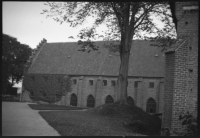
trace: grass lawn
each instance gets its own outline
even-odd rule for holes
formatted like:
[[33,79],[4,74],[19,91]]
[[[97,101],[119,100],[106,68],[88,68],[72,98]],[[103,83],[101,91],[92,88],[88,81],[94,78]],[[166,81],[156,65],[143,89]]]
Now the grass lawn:
[[39,113],[49,124],[51,126],[61,134],[61,136],[124,136],[131,136],[152,135],[159,135],[160,127],[161,123],[158,117],[153,115],[148,114],[141,109],[137,107],[129,105],[119,105],[117,102],[112,104],[108,104],[92,108],[86,111],[40,111]]
[[69,106],[65,106],[50,104],[28,104],[30,108],[34,109],[35,110],[79,110],[88,109],[86,108],[77,107]]

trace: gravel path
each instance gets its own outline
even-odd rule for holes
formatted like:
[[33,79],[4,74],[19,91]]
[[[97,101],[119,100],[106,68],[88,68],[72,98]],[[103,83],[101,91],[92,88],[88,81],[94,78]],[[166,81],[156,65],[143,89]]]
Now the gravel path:
[[32,110],[28,105],[28,103],[14,102],[2,102],[2,136],[60,136],[56,130],[55,130],[50,126],[48,124],[39,114],[37,110]]

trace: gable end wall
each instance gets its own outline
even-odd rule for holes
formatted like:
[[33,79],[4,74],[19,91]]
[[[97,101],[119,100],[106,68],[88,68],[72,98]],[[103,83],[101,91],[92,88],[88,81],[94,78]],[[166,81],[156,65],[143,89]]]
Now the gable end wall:
[[187,85],[188,73],[187,61],[188,57],[188,40],[180,47],[179,47],[175,53],[175,58],[174,75],[174,85],[173,96],[173,100],[172,105],[173,103],[172,112],[172,117],[171,128],[175,130],[179,130],[181,127],[180,121],[178,120],[179,118],[180,113],[185,111],[186,103],[187,91],[188,83]]

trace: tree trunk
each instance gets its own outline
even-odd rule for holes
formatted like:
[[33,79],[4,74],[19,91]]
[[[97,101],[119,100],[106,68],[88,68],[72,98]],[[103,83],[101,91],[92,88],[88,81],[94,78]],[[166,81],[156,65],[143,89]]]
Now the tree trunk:
[[123,47],[122,45],[122,51],[120,56],[121,60],[120,68],[119,73],[118,81],[119,91],[118,89],[119,95],[118,93],[120,104],[128,104],[127,101],[127,93],[128,79],[127,81],[128,77],[129,63],[130,49],[131,47],[130,46],[132,42],[132,40],[128,40],[126,37],[126,40],[122,41],[121,45],[122,43]]

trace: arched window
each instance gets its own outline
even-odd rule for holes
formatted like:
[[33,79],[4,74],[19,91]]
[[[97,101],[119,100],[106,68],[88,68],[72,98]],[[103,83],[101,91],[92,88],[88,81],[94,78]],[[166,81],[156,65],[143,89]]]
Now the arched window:
[[132,97],[130,96],[127,97],[127,102],[132,105],[134,105],[134,101]]
[[72,93],[74,94],[71,94],[70,101],[70,105],[75,106],[77,106],[77,98],[76,94]]
[[114,103],[114,101],[112,97],[113,96],[108,95],[105,100],[105,104],[112,103]]
[[91,95],[89,95],[87,99],[87,107],[94,107],[95,105],[95,100],[93,96]]
[[146,110],[147,113],[156,113],[156,102],[153,98],[149,98],[147,101]]

